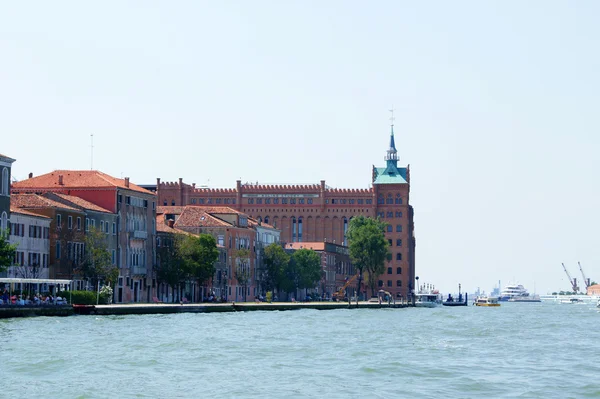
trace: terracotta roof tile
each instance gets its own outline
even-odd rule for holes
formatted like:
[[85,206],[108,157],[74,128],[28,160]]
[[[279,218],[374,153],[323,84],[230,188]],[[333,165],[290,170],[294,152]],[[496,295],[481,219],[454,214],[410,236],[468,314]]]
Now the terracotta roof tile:
[[214,216],[213,216],[202,208],[190,206],[185,208],[175,223],[175,227],[230,227],[233,225]]
[[[13,183],[13,189],[43,189],[80,188],[118,188],[131,190],[146,194],[154,195],[156,194],[130,182],[128,187],[126,187],[126,180],[113,177],[102,172],[91,170],[55,170],[55,171],[28,179]],[[59,184],[59,176],[62,176],[62,184]]]
[[289,243],[285,245],[285,249],[292,249],[296,250],[301,249],[311,249],[317,251],[324,251],[325,249],[325,243],[323,242],[295,242],[293,243]]
[[61,203],[36,194],[12,194],[11,197],[11,205],[13,205],[17,208],[33,209],[52,208],[64,209],[81,213],[83,213],[80,209],[67,205]]
[[12,206],[11,205],[10,210],[11,214],[20,214],[29,216],[33,216],[46,219],[51,219],[53,218],[43,215],[42,215],[22,209]]
[[55,201],[60,202],[64,204],[81,208],[88,210],[99,212],[108,213],[112,214],[112,212],[106,209],[96,205],[88,201],[78,197],[64,194],[54,193],[46,193],[48,194],[60,198]]
[[176,228],[169,227],[165,220],[164,215],[157,215],[156,220],[156,230],[157,232],[166,233],[177,234],[194,235],[190,233]]
[[157,215],[158,214],[176,214],[178,215],[182,213],[186,207],[187,206],[158,206],[156,210]]

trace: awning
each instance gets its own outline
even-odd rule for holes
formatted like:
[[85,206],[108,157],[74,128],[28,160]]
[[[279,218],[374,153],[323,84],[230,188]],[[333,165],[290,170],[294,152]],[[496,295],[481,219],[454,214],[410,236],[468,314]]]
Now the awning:
[[64,284],[66,285],[72,283],[72,280],[60,279],[44,279],[22,278],[0,278],[0,283],[25,283],[42,284],[46,283],[47,284]]

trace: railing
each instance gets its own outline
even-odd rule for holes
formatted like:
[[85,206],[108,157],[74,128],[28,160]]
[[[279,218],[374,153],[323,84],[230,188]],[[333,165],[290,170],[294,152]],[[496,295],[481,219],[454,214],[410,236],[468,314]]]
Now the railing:
[[133,232],[133,238],[140,239],[147,239],[148,235],[147,231],[146,231],[137,230]]

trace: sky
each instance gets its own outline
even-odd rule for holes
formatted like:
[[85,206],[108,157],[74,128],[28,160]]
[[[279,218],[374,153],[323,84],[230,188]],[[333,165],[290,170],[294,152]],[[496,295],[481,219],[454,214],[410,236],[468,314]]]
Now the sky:
[[0,153],[16,158],[12,175],[18,180],[60,169],[95,169],[142,184],[178,180],[207,186],[234,188],[236,180],[267,183],[316,184],[323,178],[330,187],[367,188],[371,182],[371,165],[382,166],[389,141],[390,109],[395,108],[396,143],[402,165],[411,164],[411,203],[415,208],[416,262],[419,278],[448,293],[460,284],[469,291],[517,282],[539,294],[571,288],[561,263],[580,281],[579,260],[588,278],[600,282],[599,207],[600,131],[600,51],[600,3],[593,1],[372,1],[219,1],[3,2],[0,7]]

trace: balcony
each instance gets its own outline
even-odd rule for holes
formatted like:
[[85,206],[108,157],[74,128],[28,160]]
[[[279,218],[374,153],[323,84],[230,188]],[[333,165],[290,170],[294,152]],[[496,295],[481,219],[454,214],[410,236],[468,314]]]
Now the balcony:
[[144,239],[144,240],[148,238],[148,234],[147,231],[138,230],[134,230],[132,234],[133,238],[138,239]]
[[147,273],[147,267],[145,266],[132,266],[132,271],[133,275],[146,275]]

